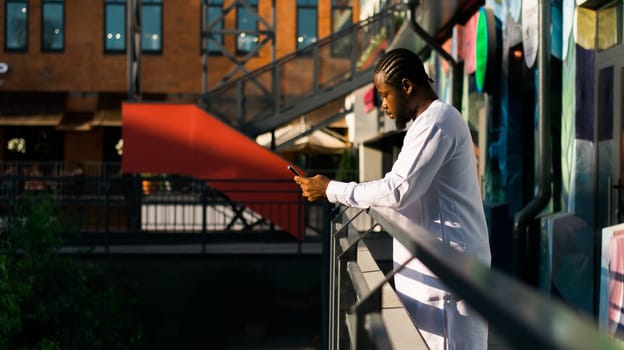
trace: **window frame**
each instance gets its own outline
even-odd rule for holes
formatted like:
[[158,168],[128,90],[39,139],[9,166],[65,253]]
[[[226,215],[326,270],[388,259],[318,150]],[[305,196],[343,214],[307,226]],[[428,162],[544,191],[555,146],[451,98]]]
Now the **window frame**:
[[[319,5],[317,0],[312,0],[315,4],[309,4],[310,0],[301,0],[297,0],[296,5],[296,23],[295,40],[295,44],[296,50],[300,50],[314,43],[303,44],[299,42],[299,38],[301,31],[301,24],[299,20],[299,15],[301,10],[314,10],[315,14],[315,19],[314,23],[315,27],[315,37],[314,44],[318,41],[319,36],[318,32],[319,32],[318,18],[319,12],[318,7]],[[301,1],[305,1],[305,4],[300,4]]]
[[[349,11],[350,15],[350,25],[353,25],[353,7],[352,0],[348,0],[344,1],[346,5],[337,4],[337,0],[332,0],[331,13],[331,36],[344,30],[346,28],[335,28],[336,22],[336,12],[341,10],[345,10]],[[346,53],[338,50],[338,40],[343,41],[350,41],[346,37],[341,39],[333,40],[331,46],[331,53],[332,57],[346,58],[350,56],[350,50]]]
[[[224,30],[225,22],[223,16],[223,10],[224,0],[203,0],[205,5],[205,15],[207,19],[207,23],[211,23],[211,19],[209,15],[211,9],[218,9],[219,13],[218,17],[221,17],[219,29]],[[207,54],[211,56],[223,56],[223,50],[210,50],[210,45],[213,41],[207,38],[206,37],[206,42],[209,47],[204,47],[203,35],[202,31],[203,25],[202,23],[200,26],[200,48],[201,54]],[[220,40],[218,40],[222,47],[225,45],[224,34],[218,34]],[[200,24],[203,18],[200,12]]]
[[[141,3],[142,28],[141,37],[141,51],[143,54],[154,55],[161,55],[163,51],[164,43],[164,1],[160,0],[142,0]],[[159,8],[160,12],[159,27],[160,32],[159,35],[160,37],[159,42],[160,44],[158,49],[147,49],[143,46],[146,41],[143,37],[144,33],[145,25],[147,16],[145,16],[145,9],[150,7]]]
[[[65,18],[66,18],[65,13],[66,8],[65,5],[65,0],[41,0],[41,22],[40,51],[48,53],[60,53],[64,52],[65,48],[65,29],[66,25]],[[60,48],[46,48],[44,39],[45,31],[45,23],[44,25],[45,17],[45,9],[47,4],[60,4],[62,8],[61,20],[62,26],[60,35],[62,40]]]
[[[103,33],[103,48],[104,54],[126,54],[127,48],[127,22],[127,0],[104,0]],[[108,6],[118,6],[123,7],[124,16],[123,17],[123,30],[124,36],[123,45],[123,49],[107,48],[107,23],[109,14],[108,11]]]
[[[29,44],[29,27],[30,7],[29,0],[5,0],[4,19],[4,52],[28,52]],[[8,14],[8,10],[9,4],[20,4],[20,3],[24,4],[26,8],[26,12],[25,14],[26,18],[25,23],[25,42],[23,47],[9,47],[7,44],[9,43],[8,36],[9,25]]]
[[[253,51],[254,51],[258,44],[259,40],[259,23],[258,18],[251,13],[247,13],[250,17],[255,23],[254,33],[257,39],[258,39],[252,48],[248,51],[240,49],[239,43],[240,37],[240,32],[236,37],[235,43],[236,49],[236,55],[243,56],[247,55]],[[236,7],[236,25],[237,31],[241,31],[240,24],[241,16],[240,18],[241,10],[247,11],[245,5],[239,3]],[[255,9],[256,15],[258,11],[258,0],[248,0],[247,2],[248,6]]]

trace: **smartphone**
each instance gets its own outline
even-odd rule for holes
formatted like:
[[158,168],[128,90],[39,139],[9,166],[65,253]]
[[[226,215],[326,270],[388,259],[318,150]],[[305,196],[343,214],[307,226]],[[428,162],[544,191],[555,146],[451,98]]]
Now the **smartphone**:
[[305,175],[303,175],[297,171],[298,170],[291,165],[288,165],[288,169],[294,174],[297,176],[303,177]]

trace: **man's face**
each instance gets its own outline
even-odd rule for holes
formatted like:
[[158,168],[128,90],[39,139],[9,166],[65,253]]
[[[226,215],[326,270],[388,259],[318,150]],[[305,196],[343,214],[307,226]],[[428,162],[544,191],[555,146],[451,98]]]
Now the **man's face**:
[[403,130],[412,118],[408,109],[408,102],[406,93],[403,90],[391,85],[385,84],[385,78],[383,73],[376,73],[374,77],[374,84],[382,99],[381,107],[386,113],[389,118],[394,120],[398,130]]

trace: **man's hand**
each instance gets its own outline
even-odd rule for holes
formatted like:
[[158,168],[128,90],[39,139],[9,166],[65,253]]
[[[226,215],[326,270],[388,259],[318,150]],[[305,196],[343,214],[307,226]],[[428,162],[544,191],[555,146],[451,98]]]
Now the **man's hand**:
[[326,190],[328,186],[330,180],[326,176],[320,175],[316,175],[313,177],[303,177],[295,176],[294,179],[295,182],[300,185],[302,191],[302,195],[308,199],[308,201],[312,202],[326,198]]

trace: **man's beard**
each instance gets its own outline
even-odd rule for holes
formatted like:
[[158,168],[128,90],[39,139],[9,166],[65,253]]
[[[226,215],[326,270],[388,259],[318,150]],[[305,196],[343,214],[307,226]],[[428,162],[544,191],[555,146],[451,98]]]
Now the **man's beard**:
[[401,114],[403,115],[398,116],[400,115],[395,116],[395,119],[394,119],[397,130],[403,130],[406,128],[407,124],[411,119],[408,114]]

